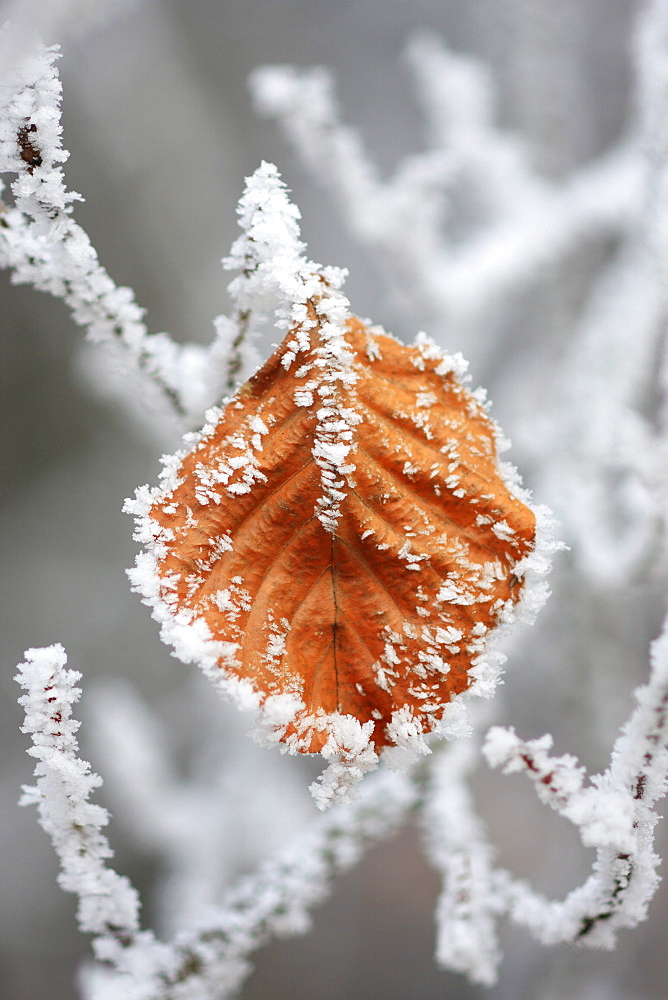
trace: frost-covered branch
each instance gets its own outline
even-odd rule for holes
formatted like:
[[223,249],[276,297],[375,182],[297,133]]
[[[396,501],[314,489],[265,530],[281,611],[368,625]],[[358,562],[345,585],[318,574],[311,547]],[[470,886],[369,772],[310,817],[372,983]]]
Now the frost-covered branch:
[[72,203],[81,197],[67,190],[61,166],[68,156],[61,143],[60,109],[61,85],[55,69],[58,49],[40,46],[0,81],[0,173],[17,176],[10,186],[14,204],[0,204],[0,266],[11,269],[13,282],[30,284],[66,302],[76,323],[84,327],[91,341],[107,344],[116,363],[133,373],[139,384],[125,385],[126,395],[140,392],[148,408],[158,409],[162,419],[180,424],[193,413],[199,417],[203,407],[201,386],[207,367],[204,350],[194,345],[179,346],[165,334],[149,335],[143,320],[143,313],[130,289],[117,286],[102,266],[86,233],[71,217]]
[[[89,341],[105,344],[113,365],[98,366],[95,373],[113,394],[120,396],[131,410],[137,411],[137,397],[146,411],[157,410],[158,421],[176,429],[199,424],[206,409],[250,375],[260,361],[253,342],[266,320],[263,310],[271,312],[289,299],[297,259],[303,250],[296,221],[300,214],[283,193],[263,204],[240,203],[240,222],[247,231],[235,244],[223,266],[243,272],[229,287],[237,311],[230,317],[221,314],[214,320],[215,336],[208,349],[195,344],[179,345],[165,333],[149,334],[131,289],[117,286],[100,263],[88,236],[71,217],[72,205],[81,196],[66,189],[61,163],[70,155],[62,148],[60,117],[61,85],[55,69],[58,48],[40,46],[0,80],[0,174],[17,175],[11,185],[13,204],[0,202],[0,266],[10,268],[13,282],[28,283],[65,301],[77,323],[86,329]],[[271,260],[272,277],[267,285],[265,267],[256,272],[257,259]],[[124,378],[114,377],[114,366],[123,370]],[[291,239],[295,252],[285,254]],[[266,164],[260,170],[272,171],[276,169]],[[329,269],[329,277],[335,281],[334,269]],[[304,281],[303,259],[299,264]],[[278,225],[282,211],[284,226]]]
[[19,665],[18,681],[27,692],[20,700],[25,709],[25,722],[22,731],[31,734],[33,745],[27,752],[38,760],[35,770],[37,786],[24,788],[21,805],[37,805],[41,825],[50,836],[61,864],[59,883],[63,889],[79,897],[78,918],[81,930],[97,936],[96,949],[101,958],[119,954],[141,940],[143,947],[150,946],[151,937],[139,932],[139,901],[137,893],[126,878],[118,874],[106,864],[113,853],[102,830],[109,818],[106,809],[89,801],[90,794],[101,785],[101,779],[90,771],[90,765],[77,757],[78,747],[76,734],[80,724],[70,716],[72,705],[80,696],[80,689],[75,686],[81,675],[75,671],[66,669],[67,658],[63,646],[56,645],[44,648],[27,650],[25,662]]
[[615,745],[609,770],[588,780],[585,770],[572,755],[550,756],[551,736],[523,742],[511,728],[491,727],[482,748],[489,764],[506,772],[523,772],[534,784],[539,799],[577,827],[584,846],[597,849],[592,875],[562,901],[551,901],[494,863],[495,851],[475,807],[468,780],[480,757],[477,740],[455,743],[433,757],[422,813],[426,850],[443,877],[443,889],[437,905],[437,961],[446,968],[465,973],[472,981],[493,986],[502,956],[496,926],[504,914],[544,944],[570,942],[603,948],[613,948],[618,930],[641,923],[660,881],[655,870],[660,860],[653,850],[653,831],[658,818],[651,806],[665,794],[668,780],[668,625],[651,648],[651,674],[648,684],[636,692],[637,705]]
[[285,331],[293,320],[293,303],[303,303],[308,295],[306,288],[315,267],[305,257],[305,244],[300,240],[299,209],[291,202],[275,165],[264,162],[247,181],[246,189],[237,207],[239,224],[243,231],[233,244],[229,256],[223,259],[223,268],[240,273],[230,282],[228,290],[236,306],[235,317],[220,316],[215,320],[218,342],[212,349],[223,358],[226,371],[225,389],[229,392],[248,377],[261,361],[253,341],[268,322],[273,321],[281,332]]
[[474,982],[489,986],[495,984],[501,955],[496,926],[498,917],[503,908],[494,887],[494,850],[489,841],[482,820],[478,817],[468,781],[479,760],[480,745],[477,738],[455,742],[436,752],[429,771],[428,788],[422,816],[425,844],[428,855],[444,880],[435,915],[437,928],[436,959],[443,967],[465,974]]
[[659,884],[656,868],[660,860],[653,850],[653,831],[658,818],[651,806],[667,792],[668,776],[668,624],[651,648],[651,674],[648,684],[636,691],[637,705],[615,745],[609,770],[585,783],[585,771],[572,756],[550,757],[551,737],[523,742],[512,730],[495,727],[488,734],[484,750],[489,763],[507,772],[522,771],[534,782],[539,798],[576,826],[584,845],[598,850],[593,873],[581,887],[572,891],[563,902],[549,901],[503,872],[497,873],[497,885],[512,920],[524,926],[543,943],[572,941],[606,949],[614,946],[618,929],[634,926],[646,917],[647,907]]
[[557,390],[540,423],[539,434],[533,426],[522,443],[539,466],[545,492],[551,497],[582,572],[597,581],[636,577],[665,556],[668,449],[668,383],[665,360],[667,302],[664,283],[668,259],[666,247],[666,78],[668,74],[667,7],[663,2],[647,3],[635,30],[634,43],[638,120],[636,143],[638,160],[644,164],[637,210],[623,229],[621,242],[594,281],[555,380]]
[[[643,170],[633,148],[624,146],[576,172],[561,184],[548,182],[535,173],[523,144],[493,126],[491,86],[482,67],[476,61],[449,53],[435,37],[421,34],[413,40],[407,52],[428,121],[430,145],[426,152],[404,159],[393,178],[383,182],[355,130],[342,124],[330,74],[325,69],[299,70],[289,67],[268,67],[255,71],[250,81],[259,111],[278,120],[312,175],[332,192],[353,235],[374,253],[374,261],[406,301],[430,316],[453,337],[452,323],[469,330],[496,310],[500,300],[525,288],[547,264],[564,257],[584,240],[622,229],[637,209]],[[455,213],[462,196],[474,218],[459,222]]]
[[20,700],[27,713],[23,731],[32,734],[33,746],[28,752],[38,758],[36,788],[25,788],[22,804],[37,804],[42,826],[51,837],[62,866],[60,886],[78,895],[80,930],[94,934],[96,957],[115,966],[123,994],[142,1000],[218,1000],[233,994],[249,971],[248,956],[273,936],[301,933],[309,928],[309,911],[327,897],[333,877],[352,867],[371,844],[393,833],[417,800],[419,787],[406,776],[387,772],[368,782],[357,804],[336,810],[316,823],[285,852],[231,889],[222,903],[169,944],[160,944],[150,932],[139,931],[139,899],[128,880],[106,864],[112,852],[102,830],[109,820],[105,809],[88,801],[90,793],[102,782],[78,756],[76,733],[80,724],[71,718],[71,706],[80,696],[78,672],[67,669],[64,649],[57,645],[28,651],[16,677],[27,692]]

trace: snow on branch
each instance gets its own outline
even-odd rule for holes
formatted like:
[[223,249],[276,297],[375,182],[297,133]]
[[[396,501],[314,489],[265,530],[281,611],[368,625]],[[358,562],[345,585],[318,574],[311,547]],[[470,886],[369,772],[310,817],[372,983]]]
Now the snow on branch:
[[218,1000],[233,994],[250,970],[247,957],[271,937],[303,933],[310,927],[309,911],[327,896],[333,878],[354,865],[370,845],[392,834],[418,800],[417,786],[404,774],[385,772],[367,782],[356,804],[334,810],[295,840],[288,850],[231,889],[220,907],[214,908],[169,944],[160,944],[149,931],[139,931],[139,897],[129,882],[106,864],[113,853],[101,829],[109,822],[107,810],[88,801],[92,791],[101,785],[101,779],[90,771],[90,764],[77,758],[79,723],[71,717],[72,704],[80,698],[79,673],[66,669],[67,656],[61,645],[27,651],[16,678],[27,693],[19,699],[27,712],[23,731],[32,735],[33,745],[28,752],[38,758],[36,787],[24,788],[22,805],[37,804],[42,827],[51,837],[62,868],[59,884],[79,897],[78,919],[81,930],[97,936],[94,944],[97,958],[114,966],[120,995],[147,1000]]
[[594,280],[554,380],[557,391],[542,418],[539,434],[534,426],[525,436],[524,447],[542,470],[543,494],[550,496],[582,573],[598,583],[637,578],[665,557],[667,412],[668,388],[665,359],[667,301],[665,277],[668,269],[666,201],[666,80],[668,76],[667,5],[658,2],[645,4],[634,33],[635,76],[638,123],[635,130],[638,162],[642,164],[640,200],[624,231],[619,245]]
[[[179,345],[165,333],[149,334],[131,289],[117,286],[100,263],[88,236],[71,217],[72,204],[82,196],[67,190],[61,165],[69,155],[62,147],[60,117],[61,86],[55,67],[59,47],[39,47],[0,80],[0,174],[16,175],[11,185],[13,204],[0,202],[0,266],[11,269],[13,282],[29,284],[66,302],[76,323],[86,328],[89,340],[105,344],[115,364],[96,367],[96,375],[113,395],[119,395],[131,411],[137,411],[136,399],[141,399],[144,411],[157,410],[156,418],[174,429],[201,423],[203,411],[251,374],[261,361],[252,342],[266,320],[265,312],[277,313],[280,328],[288,322],[290,302],[305,302],[316,266],[306,260],[299,238],[298,211],[291,203],[274,166],[262,164],[239,207],[242,234],[223,266],[243,271],[231,284],[230,293],[238,308],[233,318],[222,314],[214,320],[216,336],[208,349],[195,344]],[[332,290],[341,287],[344,271],[326,267],[321,273]],[[114,367],[124,370],[124,379],[114,378]]]
[[498,966],[502,957],[495,924],[503,907],[494,886],[493,849],[487,838],[483,822],[477,815],[468,780],[479,761],[479,739],[452,742],[435,753],[428,777],[428,788],[422,815],[423,833],[427,854],[443,878],[443,887],[437,903],[436,914],[437,935],[436,959],[442,967],[465,974],[473,981],[489,987],[496,982]]
[[668,622],[661,636],[652,644],[650,682],[636,692],[637,705],[615,745],[609,769],[585,782],[585,771],[572,756],[550,757],[551,736],[524,742],[510,729],[494,727],[488,733],[483,752],[492,767],[501,767],[505,772],[522,771],[534,782],[539,798],[577,827],[584,845],[598,850],[592,876],[560,902],[548,901],[503,872],[497,873],[497,883],[510,917],[544,943],[571,941],[596,947],[613,948],[619,928],[634,926],[644,919],[659,881],[656,871],[659,860],[653,849],[653,830],[658,818],[651,806],[666,793],[668,775]]
[[119,363],[139,377],[141,395],[167,419],[177,417],[179,421],[200,408],[199,389],[205,353],[194,345],[180,347],[165,334],[149,335],[131,289],[117,286],[101,265],[87,235],[71,217],[72,203],[81,196],[67,190],[61,165],[69,155],[62,147],[60,117],[61,86],[55,67],[59,47],[38,47],[0,80],[0,174],[17,175],[11,185],[13,204],[0,202],[0,265],[10,269],[15,283],[27,283],[66,302],[76,323],[86,328],[89,340],[106,343]]
[[81,675],[65,668],[67,657],[62,646],[54,645],[46,648],[27,650],[16,679],[27,692],[19,701],[25,708],[25,721],[22,731],[31,735],[33,745],[27,752],[38,760],[35,770],[36,786],[23,788],[22,805],[37,805],[41,825],[51,838],[62,867],[59,882],[63,889],[79,896],[78,918],[81,930],[108,938],[124,945],[137,935],[139,898],[127,879],[108,867],[107,860],[113,853],[102,830],[108,822],[107,810],[88,801],[90,794],[101,785],[101,779],[90,771],[90,765],[77,757],[78,747],[76,733],[80,724],[71,717],[72,704],[80,698],[81,690],[75,686]]
[[[449,324],[455,322],[469,328],[494,310],[499,300],[524,288],[548,263],[562,258],[586,238],[619,231],[634,215],[639,203],[642,169],[634,149],[624,145],[572,174],[562,183],[551,183],[537,174],[522,143],[493,124],[491,89],[485,71],[476,61],[450,54],[434,35],[420,34],[411,41],[407,53],[428,124],[429,145],[425,152],[404,159],[393,177],[383,182],[354,130],[342,124],[331,75],[323,68],[305,70],[276,66],[256,70],[249,81],[259,112],[278,121],[312,175],[332,192],[354,237],[374,251],[374,259],[404,298]],[[477,218],[463,238],[451,213],[464,189]]]
[[371,247],[385,250],[401,269],[417,276],[437,250],[437,223],[443,214],[443,190],[451,175],[449,160],[438,153],[430,157],[411,160],[392,182],[383,183],[378,171],[368,156],[360,138],[354,130],[341,124],[331,75],[323,68],[300,71],[293,68],[276,66],[256,70],[250,80],[258,108],[263,114],[279,119],[288,137],[298,150],[310,172],[332,191],[354,236]]
[[212,345],[211,354],[222,359],[228,375],[224,388],[229,392],[252,373],[261,361],[252,341],[271,318],[282,336],[291,324],[303,322],[305,304],[310,297],[324,291],[319,273],[331,289],[341,288],[346,272],[334,267],[323,268],[307,259],[305,244],[300,240],[299,209],[289,199],[287,188],[274,165],[263,161],[258,169],[246,181],[246,187],[237,207],[237,214],[242,233],[233,244],[229,256],[223,259],[223,268],[240,273],[230,282],[228,289],[237,309],[235,317],[218,316],[215,322],[218,340]]
[[436,959],[443,967],[466,974],[471,981],[493,986],[502,956],[496,926],[504,914],[546,945],[567,942],[609,949],[614,946],[618,930],[642,922],[659,882],[656,870],[660,860],[653,850],[653,830],[658,818],[651,806],[666,793],[668,779],[668,622],[661,636],[652,644],[650,682],[635,693],[638,704],[615,744],[609,770],[588,780],[585,770],[572,755],[550,756],[551,736],[523,742],[513,730],[496,726],[489,729],[482,750],[489,764],[507,773],[522,772],[533,781],[539,799],[576,826],[583,844],[598,851],[591,876],[562,901],[551,901],[533,890],[529,884],[494,866],[495,850],[475,806],[469,784],[469,776],[479,761],[479,740],[460,741],[439,750],[432,758],[421,815],[427,853],[444,880],[436,911],[437,933]]

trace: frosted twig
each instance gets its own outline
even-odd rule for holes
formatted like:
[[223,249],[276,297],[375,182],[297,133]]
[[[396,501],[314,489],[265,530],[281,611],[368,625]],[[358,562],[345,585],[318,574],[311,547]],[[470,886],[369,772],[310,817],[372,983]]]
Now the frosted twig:
[[[423,153],[406,159],[389,181],[382,181],[355,131],[342,124],[331,77],[325,69],[298,70],[291,67],[267,67],[254,72],[250,83],[260,112],[277,119],[312,175],[332,192],[354,237],[374,251],[374,259],[404,298],[424,313],[426,307],[443,325],[457,322],[468,329],[494,310],[499,299],[523,289],[546,264],[561,258],[591,234],[616,232],[632,218],[638,206],[642,171],[635,149],[622,147],[571,175],[563,184],[552,184],[536,175],[520,142],[496,129],[491,120],[491,98],[483,69],[472,60],[451,55],[433,35],[414,38],[408,52],[431,128],[430,147]],[[454,223],[446,210],[445,195],[464,184],[479,216],[464,240],[452,228]]]
[[642,12],[635,33],[636,102],[639,120],[637,147],[645,154],[639,200],[635,217],[628,220],[620,247],[595,281],[555,380],[559,390],[537,433],[534,425],[524,443],[543,470],[546,491],[552,498],[582,572],[598,581],[634,577],[665,553],[666,500],[668,496],[666,415],[668,379],[661,375],[661,358],[665,359],[666,313],[665,275],[668,267],[666,201],[666,79],[668,75],[667,4],[649,2]]
[[90,793],[101,785],[101,779],[90,771],[90,765],[77,757],[78,747],[76,734],[80,724],[71,718],[71,706],[80,696],[80,689],[75,686],[81,675],[66,668],[67,657],[62,646],[55,645],[40,649],[28,649],[16,679],[27,692],[19,700],[26,712],[23,732],[31,734],[33,745],[27,752],[38,759],[35,771],[37,786],[23,788],[22,805],[37,805],[40,823],[51,838],[61,865],[58,881],[63,889],[79,896],[78,917],[80,930],[96,935],[95,947],[99,956],[122,962],[121,955],[131,947],[149,953],[155,943],[151,934],[139,932],[139,897],[127,878],[116,873],[106,862],[113,854],[102,829],[108,822],[108,813],[103,807],[89,802]]
[[479,743],[477,739],[457,740],[439,748],[430,763],[427,793],[422,815],[425,844],[429,856],[443,877],[443,888],[436,907],[437,938],[436,959],[443,967],[467,974],[471,981],[490,986],[496,982],[501,953],[496,932],[496,920],[503,907],[494,886],[493,849],[488,840],[483,822],[477,815],[468,782],[469,775],[479,762]]
[[105,863],[113,853],[101,829],[108,823],[108,811],[87,801],[91,792],[102,782],[78,756],[76,732],[80,724],[71,718],[71,707],[81,694],[75,685],[81,674],[66,668],[67,657],[61,645],[29,650],[16,678],[27,692],[19,701],[27,709],[23,731],[32,734],[33,746],[28,752],[40,760],[36,768],[37,787],[24,789],[22,804],[37,804],[41,825],[51,837],[63,870],[58,880],[63,888],[79,896],[78,918],[81,930],[97,935],[94,945],[97,957],[115,966],[125,995],[144,1000],[184,1000],[188,997],[212,1000],[232,994],[249,971],[248,956],[272,936],[302,933],[309,927],[309,910],[326,898],[332,878],[354,865],[368,846],[392,833],[417,801],[417,786],[405,775],[386,772],[369,781],[355,805],[340,808],[319,821],[284,854],[239,883],[217,909],[170,944],[160,944],[151,933],[138,931],[139,896],[126,878],[119,875]]
[[489,763],[508,771],[522,771],[533,780],[540,798],[578,827],[583,844],[597,848],[597,857],[591,877],[561,902],[549,901],[503,871],[496,874],[497,888],[506,897],[509,916],[545,943],[572,941],[603,948],[612,948],[619,928],[634,926],[646,917],[647,907],[658,886],[657,866],[660,860],[653,850],[653,830],[658,818],[651,806],[667,792],[668,772],[668,623],[651,648],[651,672],[648,684],[636,691],[637,705],[615,745],[609,770],[585,783],[585,770],[570,756],[554,758],[548,754],[551,738],[523,742],[513,731],[494,726],[488,734],[484,750]]
[[261,360],[253,342],[271,315],[282,334],[291,321],[293,302],[304,300],[304,284],[308,277],[309,266],[304,253],[305,245],[300,241],[299,209],[289,201],[285,187],[273,165],[263,162],[253,176],[247,179],[247,188],[237,207],[239,223],[243,231],[234,243],[228,256],[222,261],[224,269],[239,272],[229,285],[229,292],[236,306],[236,316],[232,319],[222,315],[214,320],[217,338],[210,351],[222,360],[222,367],[226,372],[224,388],[228,394],[257,367]]
[[522,140],[495,127],[493,87],[486,68],[476,60],[449,52],[435,34],[421,33],[414,36],[406,52],[424,112],[432,148],[448,151],[453,162],[452,181],[464,188],[479,217],[468,226],[469,239],[453,238],[447,219],[440,238],[440,255],[432,264],[433,296],[442,294],[441,311],[467,322],[482,316],[480,302],[487,302],[486,310],[493,311],[498,300],[525,287],[545,265],[559,259],[594,233],[615,232],[632,218],[639,201],[642,170],[635,148],[623,146],[572,174],[562,183],[551,183],[537,174]]
[[343,211],[345,221],[356,238],[374,250],[379,249],[388,255],[390,271],[401,274],[402,284],[420,281],[420,292],[415,289],[412,295],[424,292],[424,272],[437,251],[439,242],[438,225],[444,212],[443,192],[451,178],[451,157],[439,151],[407,162],[392,181],[384,183],[355,131],[341,123],[331,75],[323,68],[300,71],[293,68],[276,66],[256,70],[250,81],[258,109],[264,114],[278,119],[312,175],[330,190]]
[[86,328],[89,340],[111,344],[129,367],[142,376],[141,388],[148,401],[163,410],[165,417],[184,417],[200,406],[197,377],[204,366],[204,351],[192,345],[181,348],[165,334],[149,335],[131,289],[116,286],[99,261],[86,233],[70,216],[72,202],[81,197],[66,190],[61,164],[68,156],[61,143],[60,109],[61,85],[54,66],[59,50],[41,46],[0,82],[0,173],[17,174],[11,186],[15,205],[0,205],[0,266],[11,268],[13,281],[30,284],[63,300],[71,310],[75,322]]
[[473,741],[459,741],[437,754],[431,763],[429,784],[424,809],[426,849],[444,878],[444,887],[437,906],[437,960],[444,966],[467,974],[473,980],[492,986],[501,957],[495,924],[504,913],[546,945],[568,941],[600,948],[612,948],[619,928],[634,926],[646,917],[647,907],[658,885],[658,858],[653,849],[653,829],[658,817],[650,807],[665,793],[668,777],[668,625],[651,650],[652,669],[649,683],[636,692],[637,705],[615,745],[609,770],[585,783],[585,771],[572,756],[550,757],[551,736],[524,742],[511,730],[493,726],[487,735],[484,751],[490,765],[523,772],[534,782],[539,798],[577,826],[584,845],[598,849],[592,875],[562,901],[550,901],[508,872],[493,866],[493,849],[475,809],[467,779],[477,760],[477,747]]

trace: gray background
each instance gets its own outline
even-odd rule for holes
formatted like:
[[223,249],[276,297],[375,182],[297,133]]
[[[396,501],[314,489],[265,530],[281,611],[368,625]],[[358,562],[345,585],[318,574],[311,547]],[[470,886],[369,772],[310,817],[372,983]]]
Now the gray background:
[[[324,64],[336,72],[345,118],[360,127],[375,158],[388,173],[403,155],[421,148],[420,121],[400,56],[406,37],[417,27],[433,27],[457,51],[480,55],[492,68],[498,84],[499,122],[525,137],[538,169],[555,178],[606,148],[623,130],[629,111],[629,33],[635,4],[627,0],[442,0],[174,0],[129,5],[125,14],[65,44],[61,62],[68,183],[87,198],[75,211],[115,281],[134,287],[152,330],[167,330],[179,339],[208,340],[213,317],[227,305],[219,262],[237,233],[234,208],[245,178],[263,158],[276,162],[303,213],[303,232],[313,259],[350,268],[347,289],[355,310],[407,338],[415,333],[396,322],[372,263],[348,238],[336,211],[304,172],[274,126],[254,117],[245,79],[261,63]],[[130,520],[120,508],[137,485],[156,481],[158,453],[113,406],[96,395],[82,373],[81,336],[62,305],[0,276],[2,502],[1,547],[3,595],[0,631],[3,759],[1,797],[2,995],[10,1000],[71,1000],[74,969],[88,945],[74,930],[74,901],[55,888],[57,864],[32,812],[15,807],[21,783],[31,782],[12,673],[25,648],[60,641],[69,649],[70,663],[84,674],[84,692],[103,676],[125,676],[177,730],[189,721],[176,718],[185,672],[159,644],[149,615],[130,591],[123,571],[135,559]],[[486,993],[434,968],[432,913],[438,887],[412,828],[373,850],[317,913],[312,934],[262,951],[243,997],[299,1000],[348,997],[418,1000],[439,996],[509,1000],[664,1000],[668,984],[665,938],[668,897],[660,890],[646,926],[624,935],[614,955],[542,948],[514,930],[503,932],[507,955],[498,986]],[[554,581],[555,598],[504,685],[509,714],[527,737],[558,730],[558,751],[576,751],[590,768],[603,767],[615,729],[627,713],[629,693],[643,675],[647,643],[658,630],[662,600],[655,581],[639,581],[631,588],[574,590],[565,555]],[[562,893],[582,879],[591,861],[568,826],[542,812],[520,779],[482,777],[478,780],[486,817],[501,845],[499,859],[552,893]],[[549,323],[550,311],[577,313],[578,261],[527,296],[504,363],[522,365],[529,354],[548,362],[560,349],[560,327]],[[120,869],[148,887],[160,867],[154,855],[133,845],[119,816],[110,833]],[[494,353],[481,330],[480,369],[473,378],[490,386],[495,415],[512,436],[516,405],[493,363]],[[83,752],[94,753],[83,730]],[[113,805],[112,787],[101,798]]]

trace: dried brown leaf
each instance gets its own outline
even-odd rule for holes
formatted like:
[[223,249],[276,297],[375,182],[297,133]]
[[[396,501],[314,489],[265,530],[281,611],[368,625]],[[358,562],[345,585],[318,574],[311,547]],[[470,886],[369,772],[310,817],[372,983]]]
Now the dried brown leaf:
[[293,695],[302,705],[275,731],[292,748],[309,754],[323,750],[334,720],[349,715],[365,727],[375,748],[405,742],[406,725],[418,734],[434,730],[450,700],[472,684],[487,635],[518,599],[522,588],[521,564],[535,544],[535,515],[506,485],[497,466],[495,429],[483,406],[461,383],[454,365],[425,338],[410,348],[352,317],[336,339],[319,300],[310,300],[305,316],[257,373],[241,387],[172,474],[170,486],[151,498],[148,522],[154,541],[156,583],[151,601],[162,606],[162,616],[196,626],[216,643],[216,667],[264,705],[271,696]]

